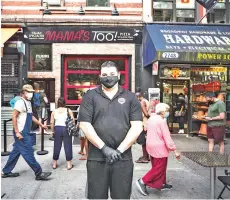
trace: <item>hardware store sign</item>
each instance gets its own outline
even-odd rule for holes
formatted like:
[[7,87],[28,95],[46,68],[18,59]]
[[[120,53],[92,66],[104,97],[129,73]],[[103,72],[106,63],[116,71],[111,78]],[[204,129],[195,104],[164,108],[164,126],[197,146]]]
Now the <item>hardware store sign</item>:
[[198,26],[190,25],[192,26],[184,25],[156,25],[154,30],[155,31],[151,30],[151,36],[156,43],[154,43],[155,47],[159,51],[158,58],[166,60],[179,60],[184,59],[187,61],[193,60],[196,61],[230,61],[230,30],[229,26]]

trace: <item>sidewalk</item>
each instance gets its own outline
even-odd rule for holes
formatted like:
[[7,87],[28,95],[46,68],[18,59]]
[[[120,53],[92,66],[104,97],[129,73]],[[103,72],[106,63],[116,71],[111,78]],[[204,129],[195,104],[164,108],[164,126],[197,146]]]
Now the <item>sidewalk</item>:
[[[14,178],[2,179],[2,194],[6,193],[3,199],[9,198],[10,199],[85,199],[86,171],[86,161],[79,161],[80,155],[78,155],[79,145],[74,145],[73,148],[74,156],[73,161],[74,167],[70,172],[66,168],[65,158],[63,148],[60,156],[59,167],[55,170],[52,169],[52,162],[53,142],[48,140],[49,136],[45,136],[45,150],[49,151],[48,155],[39,156],[35,153],[37,159],[45,171],[52,171],[53,173],[49,181],[35,181],[34,178],[33,172],[21,157],[20,158],[14,172],[20,172],[20,177]],[[150,168],[150,164],[139,164],[135,163],[134,171],[133,186],[132,199],[203,199],[209,198],[210,187],[209,186],[209,168],[204,168],[182,157],[180,161],[176,160],[173,155],[170,155],[169,159],[167,175],[167,180],[173,185],[173,189],[170,191],[157,191],[152,189],[148,189],[149,193],[148,197],[142,196],[137,190],[135,183],[136,180],[144,175]],[[207,141],[199,137],[187,138],[183,135],[173,135],[173,138],[178,148],[178,150],[183,151],[207,150]],[[133,152],[134,162],[141,154],[141,146],[136,144],[133,147]],[[40,136],[37,136],[37,146],[35,147],[35,151],[40,150]],[[217,184],[216,193],[218,194],[222,188],[221,184],[217,179]],[[223,175],[225,169],[217,169],[217,175]],[[1,157],[2,167],[3,167],[8,157]],[[227,190],[223,196],[225,198],[230,198],[230,194],[229,194]],[[230,152],[230,145],[226,143],[226,152]]]

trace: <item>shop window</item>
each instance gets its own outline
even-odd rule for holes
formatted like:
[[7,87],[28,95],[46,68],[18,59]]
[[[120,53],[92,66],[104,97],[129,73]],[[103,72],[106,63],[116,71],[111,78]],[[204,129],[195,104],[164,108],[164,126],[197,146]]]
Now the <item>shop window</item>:
[[[226,15],[227,9],[226,11],[225,1],[223,0],[219,0],[218,2],[210,12],[208,13],[207,18],[208,23],[225,23],[226,21]],[[230,12],[229,10],[228,12]]]
[[47,44],[43,45],[44,44],[38,44],[40,45],[34,44],[36,45],[30,45],[30,71],[51,71],[52,69],[52,64],[51,66],[52,60],[52,50],[51,45]]
[[110,4],[109,0],[87,0],[87,6],[91,7],[89,6],[96,7],[109,7],[110,5]]
[[83,56],[79,57],[65,57],[64,80],[64,96],[67,104],[80,104],[83,96],[88,90],[96,87],[101,84],[99,81],[100,67],[103,62],[110,60],[116,63],[119,68],[121,75],[120,80],[120,84],[123,88],[128,89],[128,59],[125,57],[92,57]]
[[64,0],[43,0],[42,3],[44,4],[48,3],[49,6],[63,6],[64,2]]
[[176,10],[177,23],[178,22],[195,22],[195,10]]
[[169,22],[173,20],[173,6],[172,2],[155,2],[154,0],[153,5],[153,21],[167,21]]

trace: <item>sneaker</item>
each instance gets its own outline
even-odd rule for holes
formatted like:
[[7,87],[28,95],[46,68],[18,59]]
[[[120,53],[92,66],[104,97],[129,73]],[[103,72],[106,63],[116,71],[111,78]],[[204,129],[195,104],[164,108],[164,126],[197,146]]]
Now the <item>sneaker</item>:
[[10,178],[14,177],[18,177],[19,175],[19,173],[12,173],[12,172],[5,174],[4,175],[3,171],[1,177],[4,178],[12,177]]
[[181,133],[184,134],[184,129],[181,129]]
[[39,175],[35,177],[37,178],[34,179],[39,180],[45,180],[53,173],[51,172],[43,172]]
[[180,133],[178,134],[182,133],[182,129],[180,129],[178,133]]
[[142,195],[143,194],[144,196],[148,196],[148,194],[145,184],[142,184],[140,179],[136,181],[136,184],[138,188]]
[[161,190],[168,190],[172,189],[172,185],[166,184],[163,185]]

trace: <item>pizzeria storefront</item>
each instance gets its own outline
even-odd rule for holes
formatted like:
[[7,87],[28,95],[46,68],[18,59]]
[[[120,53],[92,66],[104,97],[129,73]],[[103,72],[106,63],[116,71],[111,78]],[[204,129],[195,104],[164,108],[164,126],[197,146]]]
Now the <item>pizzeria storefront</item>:
[[144,83],[144,85],[154,88],[160,88],[160,100],[170,105],[171,109],[171,114],[169,120],[169,126],[172,133],[177,133],[178,129],[178,119],[175,115],[177,109],[176,102],[180,93],[184,95],[186,104],[185,127],[185,133],[192,134],[197,134],[205,136],[207,133],[207,123],[202,117],[207,113],[208,105],[204,97],[206,92],[214,92],[218,93],[220,98],[226,102],[227,110],[227,121],[230,121],[230,93],[228,85],[229,81],[230,51],[230,30],[228,26],[190,25],[169,25],[154,24],[145,26],[143,33],[143,59],[144,71],[143,76],[145,76],[144,80],[149,83]]
[[134,79],[138,73],[137,66],[141,67],[141,54],[137,54],[136,51],[140,52],[142,39],[142,27],[122,27],[80,26],[55,26],[51,27],[27,27],[25,30],[26,40],[28,44],[29,48],[27,56],[29,65],[28,68],[28,78],[33,81],[40,82],[46,92],[47,88],[50,91],[46,93],[51,103],[56,101],[59,96],[64,96],[66,103],[70,106],[80,105],[82,97],[88,89],[95,88],[99,83],[98,77],[101,64],[107,60],[113,61],[119,66],[121,74],[120,84],[125,88],[134,91],[139,84],[138,79]]

